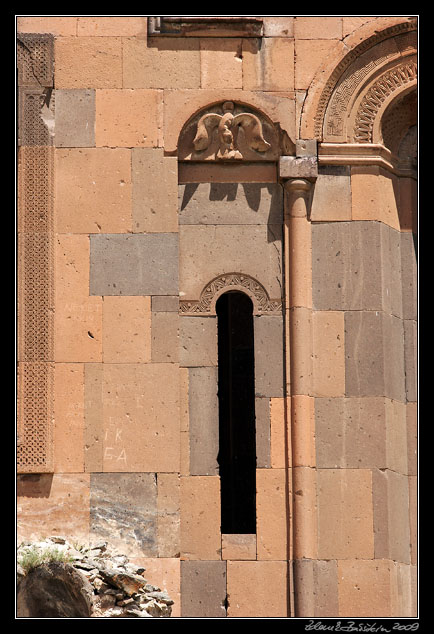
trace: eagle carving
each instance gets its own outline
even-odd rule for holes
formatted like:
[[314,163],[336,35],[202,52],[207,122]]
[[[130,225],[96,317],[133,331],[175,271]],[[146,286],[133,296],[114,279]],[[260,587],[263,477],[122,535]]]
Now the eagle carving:
[[223,114],[209,113],[202,116],[198,122],[196,135],[193,141],[193,144],[196,151],[202,151],[207,149],[211,141],[214,129],[217,128],[219,147],[215,157],[221,160],[233,160],[242,159],[243,157],[237,146],[237,139],[240,126],[243,129],[246,143],[253,150],[263,153],[270,149],[271,145],[264,139],[261,122],[258,117],[250,113],[241,113],[233,116],[234,102],[228,101],[222,105]]

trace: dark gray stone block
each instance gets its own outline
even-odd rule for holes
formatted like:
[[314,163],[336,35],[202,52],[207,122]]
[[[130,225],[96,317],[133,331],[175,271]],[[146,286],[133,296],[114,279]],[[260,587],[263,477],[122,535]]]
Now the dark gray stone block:
[[190,442],[190,475],[218,475],[218,464],[217,459],[219,448],[219,417],[218,394],[218,369],[214,367],[189,368],[189,420]]
[[56,147],[95,147],[95,90],[90,89],[78,90],[73,89],[69,90],[63,89],[55,91],[55,136],[54,140]]
[[226,610],[225,606],[226,598],[226,561],[192,561],[181,561],[181,617],[194,617],[221,618],[226,617]]
[[254,317],[255,361],[255,395],[265,397],[282,397],[284,394],[284,352],[283,329],[283,317],[280,315],[263,315]]
[[178,233],[157,233],[153,234],[102,234],[90,236],[90,295],[178,295]]

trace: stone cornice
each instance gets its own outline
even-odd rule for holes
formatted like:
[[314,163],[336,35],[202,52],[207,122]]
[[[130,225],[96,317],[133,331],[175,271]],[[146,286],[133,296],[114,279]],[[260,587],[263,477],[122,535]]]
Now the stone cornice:
[[263,33],[263,17],[241,16],[196,16],[192,17],[186,16],[160,16],[160,17],[148,17],[148,35],[152,36],[205,37],[262,37]]
[[379,166],[399,176],[405,176],[417,179],[417,169],[411,166],[405,165],[389,150],[381,144],[363,144],[341,143],[318,143],[318,165]]

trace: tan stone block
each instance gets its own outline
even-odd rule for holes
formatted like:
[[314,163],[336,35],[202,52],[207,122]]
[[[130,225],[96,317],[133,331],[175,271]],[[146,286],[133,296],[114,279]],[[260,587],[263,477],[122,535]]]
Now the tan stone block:
[[[339,44],[336,40],[318,39],[311,39],[307,40],[296,40],[295,45],[295,89],[308,89],[313,78],[320,67],[328,56],[333,54]],[[306,136],[306,132],[302,132],[304,138],[309,138],[309,135]]]
[[200,39],[200,57],[201,87],[206,89],[219,87],[224,88],[243,88],[243,64],[245,63],[244,56],[241,52],[242,41],[237,38],[224,39],[216,38]]
[[152,361],[165,363],[172,362],[178,362],[179,358],[178,342],[179,320],[179,315],[174,312],[152,312]]
[[104,435],[103,412],[103,364],[86,363],[84,366],[85,384],[85,413],[84,450],[85,472],[103,472],[103,447]]
[[181,478],[181,555],[182,559],[221,560],[220,513],[220,478],[216,476],[193,476]]
[[64,88],[122,88],[122,38],[108,37],[62,37],[55,40],[55,58],[56,62],[55,85],[57,89]]
[[132,222],[131,161],[130,150],[122,148],[74,148],[72,149],[56,149],[55,160],[56,178],[55,195],[56,229],[59,233],[121,233],[131,231]]
[[345,395],[345,357],[344,334],[344,312],[320,311],[312,311],[312,336],[313,368],[312,393],[316,396],[325,396],[336,397]]
[[385,399],[386,446],[386,463],[388,468],[399,473],[404,474],[408,474],[407,437],[406,407],[405,403],[388,399]]
[[418,441],[417,435],[418,431],[418,408],[417,403],[407,403],[406,408],[407,432],[407,448],[408,470],[408,475],[417,475],[418,471],[417,457]]
[[244,39],[243,44],[243,86],[244,90],[289,91],[294,90],[294,40],[286,38],[274,37],[273,38],[255,39]]
[[289,616],[288,609],[288,586],[289,564],[285,561],[227,561],[227,570],[228,617],[251,618],[261,618],[284,617]]
[[222,534],[222,560],[256,560],[256,534]]
[[374,554],[373,512],[372,501],[372,471],[364,469],[319,469],[317,473],[318,485],[318,558],[323,559],[373,558]]
[[206,162],[202,163],[186,162],[182,162],[178,164],[178,180],[180,185],[186,183],[262,183],[276,183],[277,179],[276,163],[248,163],[244,164],[220,163],[222,164]]
[[317,474],[315,469],[307,467],[294,467],[293,472],[292,485],[294,489],[293,504],[293,515],[297,518],[294,526],[293,545],[293,555],[294,559],[300,559],[304,558],[313,559],[318,559],[318,520],[317,497],[318,493]]
[[104,471],[111,472],[179,472],[180,455],[179,438],[179,385],[178,368],[173,364],[123,364],[104,364],[103,410],[104,424],[104,455],[103,459]]
[[351,220],[352,209],[351,206],[351,186],[349,169],[345,166],[327,166],[327,168],[321,168],[313,190],[313,194],[310,218],[312,222],[320,222],[347,221]]
[[275,398],[270,398],[270,451],[271,467],[279,469],[287,468],[290,460],[290,421],[291,413],[289,400],[282,398],[277,397]]
[[146,40],[147,34],[147,18],[139,16],[79,16],[77,19],[77,36],[136,36]]
[[334,16],[296,16],[294,20],[294,35],[295,39],[315,40],[320,39],[342,39],[342,17]]
[[180,618],[181,614],[181,598],[180,565],[181,563],[179,558],[155,558],[131,557],[130,562],[138,566],[145,568],[145,577],[149,583],[157,587],[166,592],[173,601],[171,616]]
[[344,617],[358,618],[367,617],[371,618],[392,616],[391,578],[393,563],[387,560],[359,560],[338,561],[338,578],[339,616]]
[[291,38],[294,34],[294,17],[287,16],[283,17],[271,16],[264,16],[263,19],[264,37],[287,37]]
[[62,235],[58,234],[55,252],[55,318],[54,322],[55,360],[61,362],[95,362],[102,361],[102,297],[89,297],[89,237],[84,235]]
[[[178,162],[176,157],[164,157],[163,149],[157,148],[134,148],[132,152],[132,177],[133,189],[132,193],[133,209],[133,232],[178,232],[178,204],[177,191],[178,185],[177,170]],[[160,186],[164,182],[164,187]]]
[[181,431],[180,436],[180,474],[183,476],[187,476],[191,474],[190,465],[190,437],[188,431]]
[[161,102],[161,92],[156,90],[137,89],[133,90],[96,90],[95,142],[97,147],[101,146],[116,147],[154,147],[161,146],[160,130],[161,126],[160,116]]
[[299,466],[314,467],[316,463],[315,438],[315,402],[313,398],[305,395],[294,395],[291,399],[292,452],[293,466]]
[[263,560],[282,560],[287,557],[289,524],[288,510],[289,504],[288,474],[286,469],[256,469],[256,484],[257,492],[256,496],[257,516],[257,558]]
[[17,487],[17,502],[16,506],[17,518],[16,533],[18,543],[23,540],[38,540],[49,535],[66,535],[71,542],[76,541],[85,544],[89,543],[90,474],[29,474],[18,476]]
[[51,33],[56,36],[75,36],[77,33],[77,17],[69,16],[21,16],[17,18],[17,33]]
[[352,206],[352,220],[370,220],[382,222],[396,229],[400,230],[399,212],[399,195],[398,178],[379,167],[351,167],[351,174]]
[[409,617],[414,616],[412,609],[412,596],[411,587],[412,583],[411,576],[411,566],[409,565],[398,563],[395,562],[391,570],[391,613],[396,617]]
[[418,489],[417,476],[409,476],[408,480],[409,484],[409,513],[410,535],[410,546],[411,564],[417,564],[418,560],[417,556],[418,550]]
[[151,298],[144,296],[105,296],[103,302],[103,359],[105,363],[146,363],[151,361]]
[[179,556],[180,550],[180,479],[179,474],[157,473],[157,483],[158,543],[158,551],[159,557],[175,557]]
[[150,44],[143,38],[123,38],[123,88],[185,89],[200,89],[200,63],[199,40],[195,38],[184,39],[159,37]]
[[357,29],[364,24],[377,18],[374,16],[343,16],[343,37],[345,37]]
[[295,140],[295,92],[276,92],[270,91],[265,94],[260,91],[251,91],[223,88],[218,89],[184,90],[164,90],[164,147],[166,152],[173,152],[177,150],[178,140],[181,129],[188,119],[201,109],[207,107],[214,102],[221,102],[225,100],[239,101],[260,110],[274,122],[279,122],[283,130],[285,130],[291,138]]
[[55,398],[54,421],[54,470],[58,473],[80,473],[84,471],[84,364],[70,364],[56,363],[55,368]]

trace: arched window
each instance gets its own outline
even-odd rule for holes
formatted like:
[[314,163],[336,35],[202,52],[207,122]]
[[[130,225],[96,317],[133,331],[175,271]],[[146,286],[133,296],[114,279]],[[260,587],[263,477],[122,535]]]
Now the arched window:
[[244,293],[237,291],[231,291],[221,295],[216,304],[216,310],[218,318],[218,389],[219,411],[219,452],[218,459],[221,482],[221,533],[256,533],[256,453],[255,430],[255,389],[253,307],[251,299]]

